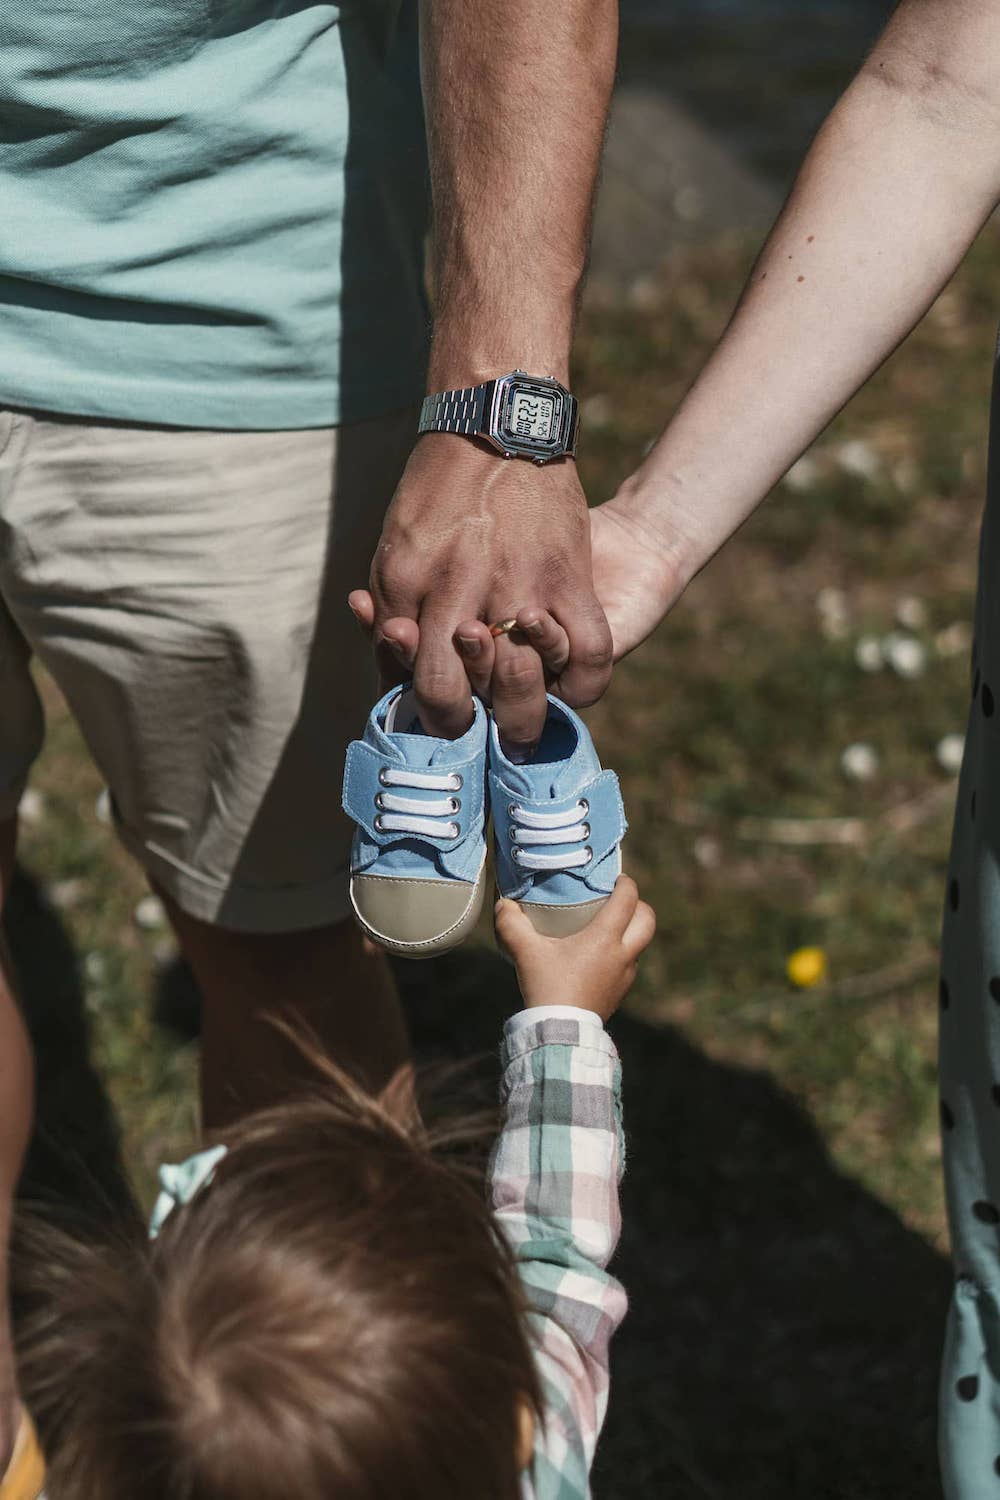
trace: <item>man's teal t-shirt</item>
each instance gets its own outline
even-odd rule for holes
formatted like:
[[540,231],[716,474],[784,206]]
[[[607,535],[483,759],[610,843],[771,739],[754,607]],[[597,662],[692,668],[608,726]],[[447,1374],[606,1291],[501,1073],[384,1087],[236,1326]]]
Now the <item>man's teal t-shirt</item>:
[[289,0],[19,0],[0,11],[0,404],[185,427],[260,429],[315,427],[372,416],[415,400],[423,391],[427,325],[422,266],[427,171],[416,52],[415,0],[347,0],[340,5]]

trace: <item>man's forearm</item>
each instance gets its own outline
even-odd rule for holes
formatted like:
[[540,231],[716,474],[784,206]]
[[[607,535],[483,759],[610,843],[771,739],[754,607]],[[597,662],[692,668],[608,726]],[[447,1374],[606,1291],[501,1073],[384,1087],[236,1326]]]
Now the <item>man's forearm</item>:
[[422,58],[434,205],[434,283],[435,323],[429,382],[432,389],[470,384],[517,367],[566,380],[578,290],[586,259],[592,200],[614,75],[617,46],[617,0],[519,0],[516,5],[488,7],[461,0],[421,0]]
[[[487,6],[467,0],[421,0],[421,49],[434,207],[434,331],[428,380],[430,392],[478,384],[516,369],[566,382],[578,291],[586,260],[591,208],[615,66],[618,0],[520,0],[509,6]],[[430,432],[417,443],[388,513],[370,573],[375,641],[388,640],[388,623],[406,627],[421,721],[434,734],[454,736],[467,730],[474,711],[466,662],[455,645],[462,633],[537,607],[559,621],[567,642],[559,689],[574,707],[597,701],[611,675],[611,634],[593,588],[588,508],[571,458],[536,468],[520,460],[506,464],[492,448],[448,432]],[[490,698],[496,724],[508,747],[528,747],[540,739],[548,708],[541,657],[524,641],[488,636],[491,666],[476,688]]]
[[1000,194],[1000,29],[991,0],[906,0],[863,70],[821,130],[723,340],[656,447],[615,500],[677,570],[681,586],[719,547],[839,409],[911,329],[952,273]]

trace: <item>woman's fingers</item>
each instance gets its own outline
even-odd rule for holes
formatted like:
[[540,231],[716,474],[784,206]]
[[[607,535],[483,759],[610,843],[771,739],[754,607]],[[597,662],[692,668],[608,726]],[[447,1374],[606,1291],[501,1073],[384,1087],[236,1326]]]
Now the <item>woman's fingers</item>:
[[387,620],[382,628],[381,638],[396,655],[412,664],[419,647],[420,631],[418,623],[406,617]]
[[[412,676],[413,666],[419,641],[419,628],[416,622],[405,618],[386,621],[374,648],[379,676],[384,689]],[[347,603],[362,629],[371,637],[374,629],[375,613],[374,599],[367,589],[357,589],[348,594]]]
[[455,645],[463,662],[473,690],[480,698],[489,699],[490,685],[495,659],[495,644],[487,625],[478,619],[461,622],[455,631]]
[[[568,634],[549,611],[537,606],[527,606],[517,615],[517,628],[521,640],[531,645],[540,659],[547,679],[557,680],[569,661],[570,647]],[[464,665],[473,691],[487,701],[491,696],[491,684],[496,661],[496,643],[487,624],[476,619],[462,622],[455,631],[454,644]],[[398,677],[401,670],[412,676],[419,647],[420,631],[418,622],[404,615],[384,622],[375,646],[383,676],[389,680]],[[348,605],[364,631],[371,635],[376,618],[373,595],[366,589],[356,589],[348,595]]]
[[386,687],[412,678],[420,639],[420,630],[417,622],[405,616],[385,621],[375,645],[376,658],[383,683]]
[[563,628],[548,611],[537,606],[527,606],[517,614],[517,625],[519,630],[540,655],[547,676],[557,679],[568,663],[570,651],[569,637]]
[[348,595],[347,602],[349,607],[363,629],[370,633],[374,625],[375,611],[374,601],[370,592],[365,589],[355,589]]

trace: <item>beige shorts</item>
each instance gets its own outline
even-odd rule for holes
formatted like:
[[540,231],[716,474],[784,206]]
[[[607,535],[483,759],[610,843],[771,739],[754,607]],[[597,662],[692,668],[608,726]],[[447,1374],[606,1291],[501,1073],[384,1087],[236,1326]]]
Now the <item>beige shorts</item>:
[[241,931],[284,931],[324,925],[347,915],[347,866],[351,829],[339,803],[346,744],[361,732],[376,689],[370,650],[344,601],[350,589],[365,584],[382,520],[415,434],[412,411],[325,431],[224,432],[156,428],[0,410],[0,819],[13,816],[43,737],[42,711],[28,666],[34,652],[60,685],[109,789],[118,833],[154,880],[193,916]]

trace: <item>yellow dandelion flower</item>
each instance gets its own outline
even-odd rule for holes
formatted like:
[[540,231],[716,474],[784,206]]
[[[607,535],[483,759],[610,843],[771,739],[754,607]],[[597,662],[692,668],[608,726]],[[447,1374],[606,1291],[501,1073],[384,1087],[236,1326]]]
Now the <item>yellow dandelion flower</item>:
[[786,974],[791,983],[799,988],[810,988],[822,982],[827,977],[827,956],[822,948],[811,946],[799,948],[789,955],[786,964]]

